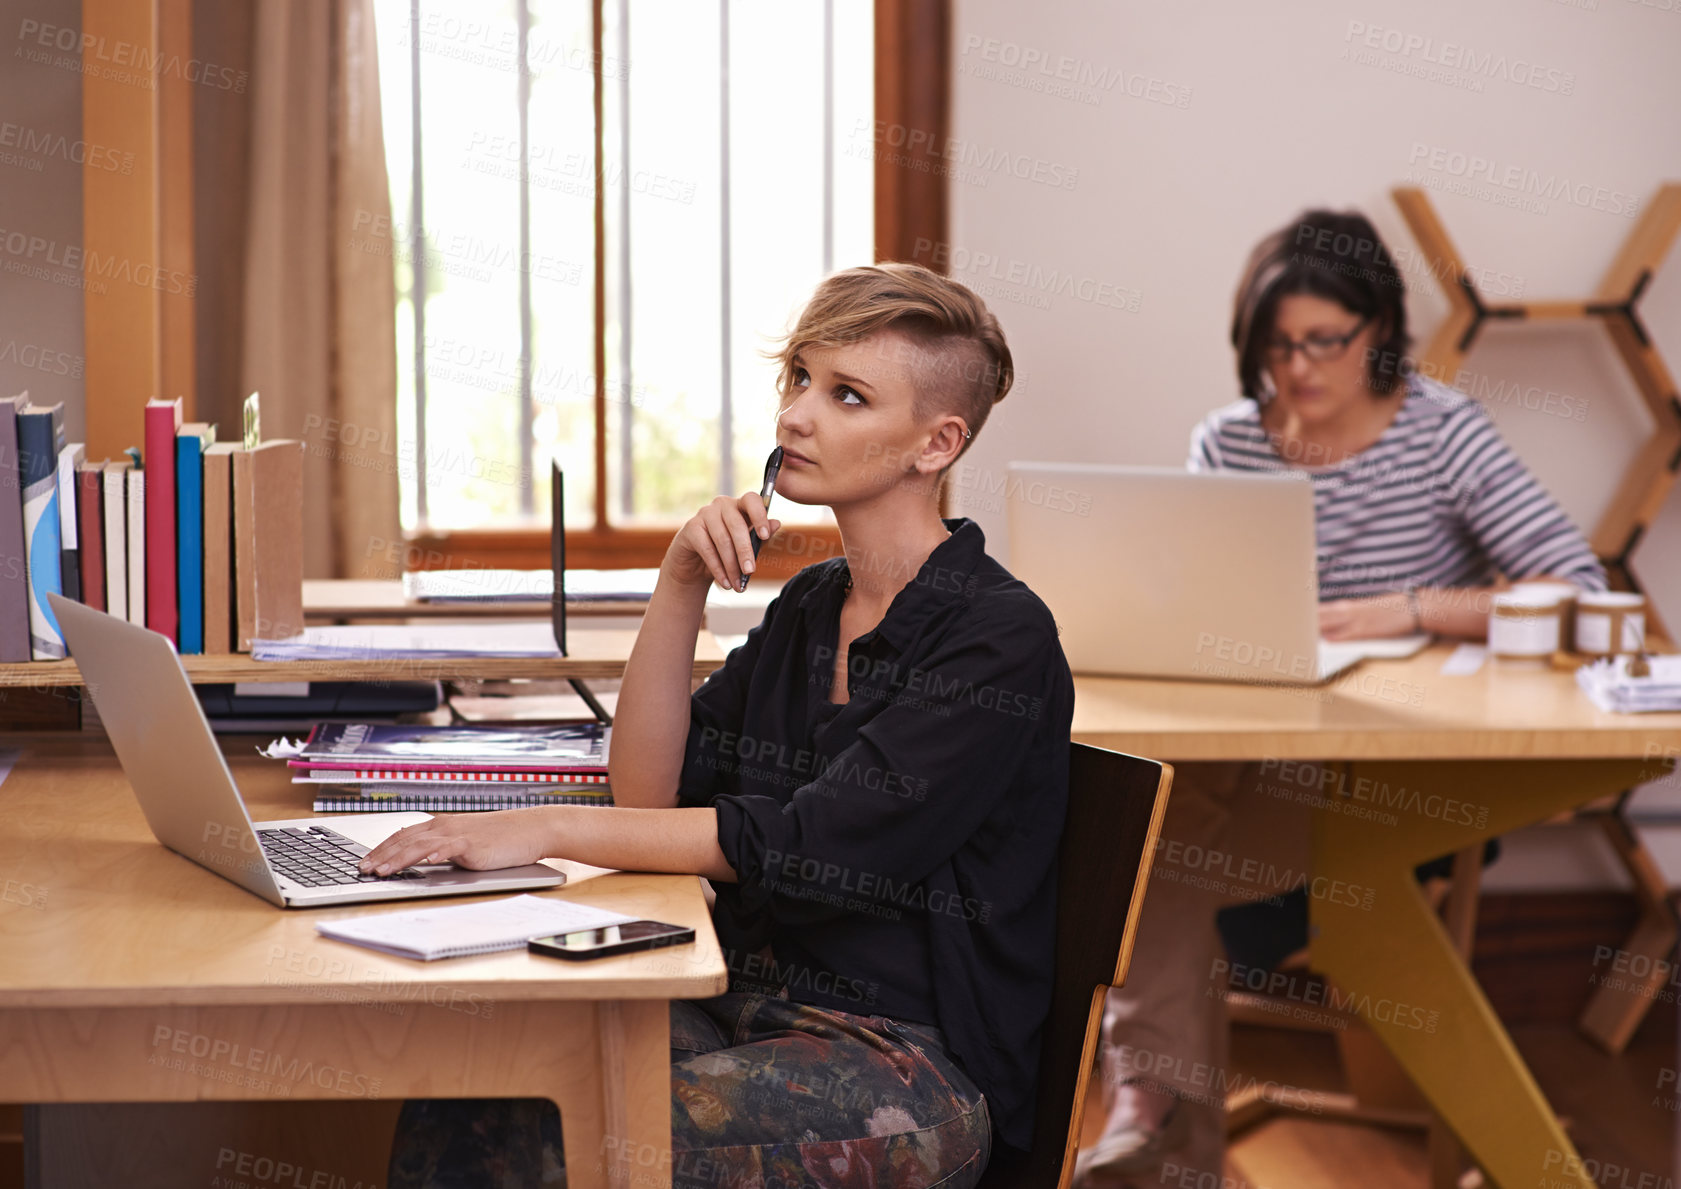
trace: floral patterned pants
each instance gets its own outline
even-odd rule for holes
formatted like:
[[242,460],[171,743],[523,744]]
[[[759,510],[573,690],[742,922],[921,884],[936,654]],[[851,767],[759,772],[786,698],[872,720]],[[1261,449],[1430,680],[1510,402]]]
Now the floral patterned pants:
[[[990,1154],[991,1128],[984,1096],[946,1053],[941,1033],[933,1027],[834,1011],[763,995],[732,992],[707,1000],[671,1003],[673,1186],[680,1189],[965,1189],[977,1182]],[[402,1111],[389,1171],[390,1189],[532,1189],[565,1185],[559,1112],[548,1100],[410,1100]],[[599,1154],[610,1184],[630,1189],[651,1183],[657,1172],[607,1150]]]

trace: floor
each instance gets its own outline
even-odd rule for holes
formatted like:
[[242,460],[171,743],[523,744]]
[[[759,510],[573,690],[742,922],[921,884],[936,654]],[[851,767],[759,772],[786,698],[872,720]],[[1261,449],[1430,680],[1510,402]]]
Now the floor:
[[[1514,1040],[1602,1189],[1674,1189],[1678,1179],[1676,1127],[1681,1123],[1681,1091],[1676,1090],[1677,1048],[1676,1010],[1655,1010],[1622,1056],[1609,1057],[1567,1025],[1529,1024],[1509,1028]],[[1421,1131],[1361,1125],[1302,1116],[1276,1115],[1244,1131],[1228,1147],[1225,1184],[1204,1189],[1419,1189],[1428,1185],[1425,1138]],[[1340,1091],[1345,1088],[1336,1049],[1329,1036],[1241,1025],[1232,1036],[1233,1065],[1242,1072],[1306,1088]],[[1090,1144],[1102,1126],[1095,1090],[1086,1107],[1084,1138]],[[1463,1186],[1481,1185],[1479,1174],[1468,1170]],[[1157,1178],[1145,1177],[1139,1186],[1157,1186]]]

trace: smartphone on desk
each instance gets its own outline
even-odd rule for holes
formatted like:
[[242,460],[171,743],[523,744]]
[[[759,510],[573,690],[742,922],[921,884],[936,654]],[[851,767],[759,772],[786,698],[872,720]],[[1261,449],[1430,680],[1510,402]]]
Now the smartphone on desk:
[[692,943],[695,936],[692,928],[649,920],[639,920],[617,925],[530,939],[527,946],[530,952],[571,960],[584,960],[649,949]]

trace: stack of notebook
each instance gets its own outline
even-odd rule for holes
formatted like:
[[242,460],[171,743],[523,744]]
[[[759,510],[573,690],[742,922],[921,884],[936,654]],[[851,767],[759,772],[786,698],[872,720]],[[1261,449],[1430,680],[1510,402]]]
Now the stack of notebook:
[[1577,683],[1600,710],[1617,713],[1668,712],[1681,710],[1681,656],[1619,656],[1600,660],[1577,670]]
[[558,804],[613,804],[606,774],[611,728],[596,721],[553,725],[469,725],[443,726],[336,723],[318,725],[289,761],[295,784],[316,786],[316,811],[384,811],[465,812]]
[[24,395],[0,400],[0,662],[63,659],[67,652],[46,594],[56,593],[162,633],[184,654],[248,652],[253,636],[286,637],[302,630],[302,442],[218,443],[214,425],[182,422],[182,401],[152,400],[143,411],[143,447],[116,461],[88,461],[84,444],[65,444],[63,405],[37,406]]

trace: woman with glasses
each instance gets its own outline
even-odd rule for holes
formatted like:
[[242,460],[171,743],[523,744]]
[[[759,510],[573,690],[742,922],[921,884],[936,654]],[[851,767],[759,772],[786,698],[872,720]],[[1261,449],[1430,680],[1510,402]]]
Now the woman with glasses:
[[1499,578],[1557,577],[1591,589],[1603,589],[1604,574],[1580,533],[1506,445],[1477,402],[1410,369],[1403,280],[1373,226],[1361,215],[1314,211],[1268,237],[1255,251],[1239,293],[1232,332],[1244,400],[1214,412],[1193,433],[1190,469],[1302,470],[1315,485],[1322,633],[1332,639],[1393,636],[1423,630],[1454,637],[1481,638],[1487,629],[1489,586]]
[[[1508,447],[1476,401],[1411,369],[1402,277],[1373,226],[1362,215],[1310,210],[1265,239],[1252,254],[1236,296],[1232,333],[1243,400],[1214,411],[1193,430],[1189,469],[1303,472],[1314,487],[1321,632],[1328,639],[1391,637],[1423,632],[1480,640],[1486,631],[1492,589],[1511,580],[1549,577],[1603,590],[1606,577],[1582,535]],[[1292,764],[1297,789],[1283,786],[1263,765],[1178,765],[1127,988],[1110,993],[1105,1017],[1104,1086],[1108,1109],[1104,1137],[1081,1155],[1081,1185],[1154,1184],[1159,1167],[1222,1176],[1223,1096],[1240,1083],[1225,1061],[1224,995],[1251,987],[1273,959],[1305,943],[1306,826],[1296,793],[1311,790],[1315,777]],[[1248,909],[1222,917],[1225,951],[1218,947],[1213,916],[1224,903],[1283,898],[1285,919]]]

